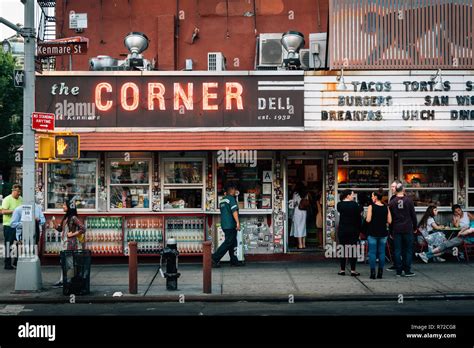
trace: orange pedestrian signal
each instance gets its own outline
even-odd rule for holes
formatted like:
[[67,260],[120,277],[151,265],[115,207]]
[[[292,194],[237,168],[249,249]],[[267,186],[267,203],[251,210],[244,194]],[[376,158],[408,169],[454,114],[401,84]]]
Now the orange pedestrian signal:
[[54,135],[54,158],[59,160],[64,159],[80,159],[80,144],[79,135]]

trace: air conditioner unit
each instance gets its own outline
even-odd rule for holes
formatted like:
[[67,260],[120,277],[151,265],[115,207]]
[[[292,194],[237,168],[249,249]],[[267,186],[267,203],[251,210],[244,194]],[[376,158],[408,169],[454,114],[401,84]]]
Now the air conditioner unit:
[[267,33],[261,34],[258,38],[258,59],[257,70],[276,70],[282,66],[283,60],[286,53],[286,50],[282,47],[281,40],[283,33]]
[[221,52],[208,52],[208,71],[225,71],[226,69],[226,60],[224,56]]
[[309,49],[301,49],[299,53],[301,65],[301,68],[304,70],[310,70],[314,69],[314,58],[315,58],[311,53]]

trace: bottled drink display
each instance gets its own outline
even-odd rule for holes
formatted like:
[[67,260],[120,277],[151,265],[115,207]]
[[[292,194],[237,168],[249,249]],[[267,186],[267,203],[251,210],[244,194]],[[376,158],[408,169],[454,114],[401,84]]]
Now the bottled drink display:
[[126,225],[124,243],[125,254],[128,255],[128,242],[134,241],[138,242],[137,251],[140,254],[157,254],[163,246],[163,221],[162,217],[131,217],[126,219]]
[[103,255],[119,254],[123,254],[122,231],[122,217],[86,217],[86,248],[91,250],[92,254],[105,254]]
[[202,253],[202,244],[204,240],[204,219],[195,217],[170,217],[166,219],[166,233],[167,239],[172,238],[176,239],[177,243],[178,251],[185,254],[192,253]]
[[56,230],[55,227],[61,220],[61,218],[57,219],[54,215],[46,224],[44,235],[44,254],[59,254],[62,249],[61,237],[61,233]]

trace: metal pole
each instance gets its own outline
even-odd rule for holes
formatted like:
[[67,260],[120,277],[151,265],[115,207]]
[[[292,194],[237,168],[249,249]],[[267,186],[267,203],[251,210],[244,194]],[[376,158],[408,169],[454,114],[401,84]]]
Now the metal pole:
[[34,247],[35,219],[35,211],[34,207],[35,201],[35,138],[34,133],[31,127],[31,116],[35,106],[35,101],[34,97],[35,89],[35,31],[34,14],[35,0],[22,0],[24,7],[24,27],[21,32],[24,37],[24,49],[25,55],[24,64],[25,80],[24,84],[23,111],[23,183],[22,187],[23,197],[23,205],[32,206],[32,221],[22,221],[23,233],[23,244],[25,248],[29,248],[30,257],[20,257],[18,261],[16,275],[15,290],[30,291],[37,291],[42,289],[42,281],[39,257]]
[[128,243],[129,249],[129,293],[132,294],[137,294],[138,283],[137,280],[137,249],[138,243],[134,241]]
[[211,241],[207,241],[203,242],[203,293],[207,293],[208,294],[212,293],[212,253],[211,249],[212,245]]

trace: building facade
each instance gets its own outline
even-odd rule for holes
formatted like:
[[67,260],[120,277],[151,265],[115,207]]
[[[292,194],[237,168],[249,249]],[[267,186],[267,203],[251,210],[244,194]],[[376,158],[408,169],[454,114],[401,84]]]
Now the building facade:
[[[120,1],[87,7],[88,1],[57,3],[58,32],[67,35],[65,9],[88,13],[88,27],[80,34],[90,39],[88,58],[101,54],[118,56],[123,36],[129,31],[143,30],[150,39],[149,49],[142,54],[151,61],[156,50],[158,71],[88,71],[86,56],[73,57],[74,71],[46,72],[37,77],[36,110],[56,113],[56,127],[81,134],[81,159],[70,164],[49,164],[38,167],[39,180],[48,218],[60,218],[63,200],[77,200],[80,213],[87,223],[90,246],[97,256],[126,256],[127,240],[138,240],[142,255],[154,255],[167,236],[177,237],[180,250],[185,255],[200,255],[203,240],[212,239],[217,246],[220,238],[218,203],[225,182],[236,182],[239,189],[238,199],[242,222],[241,252],[249,259],[280,259],[298,254],[292,232],[292,196],[295,185],[302,182],[308,189],[311,205],[307,211],[308,255],[316,255],[335,240],[338,219],[335,209],[341,189],[353,189],[362,206],[367,206],[371,192],[383,188],[388,199],[391,180],[402,179],[415,202],[417,212],[421,215],[429,204],[438,204],[444,221],[449,220],[451,205],[458,203],[468,210],[474,206],[474,141],[472,137],[474,114],[472,25],[467,41],[440,55],[412,37],[422,54],[404,51],[403,41],[386,46],[376,40],[379,28],[392,29],[394,38],[406,29],[395,30],[416,8],[405,8],[401,1],[393,8],[382,2],[360,2],[360,8],[347,1],[311,2],[224,1],[178,2],[147,10],[157,14],[157,21],[140,17],[142,1]],[[328,32],[328,69],[294,70],[259,70],[255,63],[255,30],[261,33],[282,33],[294,28],[304,34]],[[207,71],[207,52],[222,51],[227,61],[227,71]],[[44,243],[44,254],[55,255],[58,250],[57,235],[48,228]],[[339,49],[360,53],[341,62],[337,45],[358,28],[364,30]],[[161,22],[174,29],[172,51],[164,52]],[[426,42],[443,22],[419,29]],[[458,58],[458,65],[449,69],[436,59]],[[185,57],[193,60],[194,71],[182,71]],[[199,38],[187,43],[184,37],[191,36],[195,25],[199,27]],[[237,36],[251,21],[256,20],[251,32]],[[401,18],[395,26],[389,14],[401,12]],[[362,42],[371,44],[375,47],[364,51]],[[458,42],[447,34],[444,40]],[[346,22],[346,31],[337,26]],[[63,70],[69,69],[65,57]],[[422,58],[431,59],[429,65]]]

